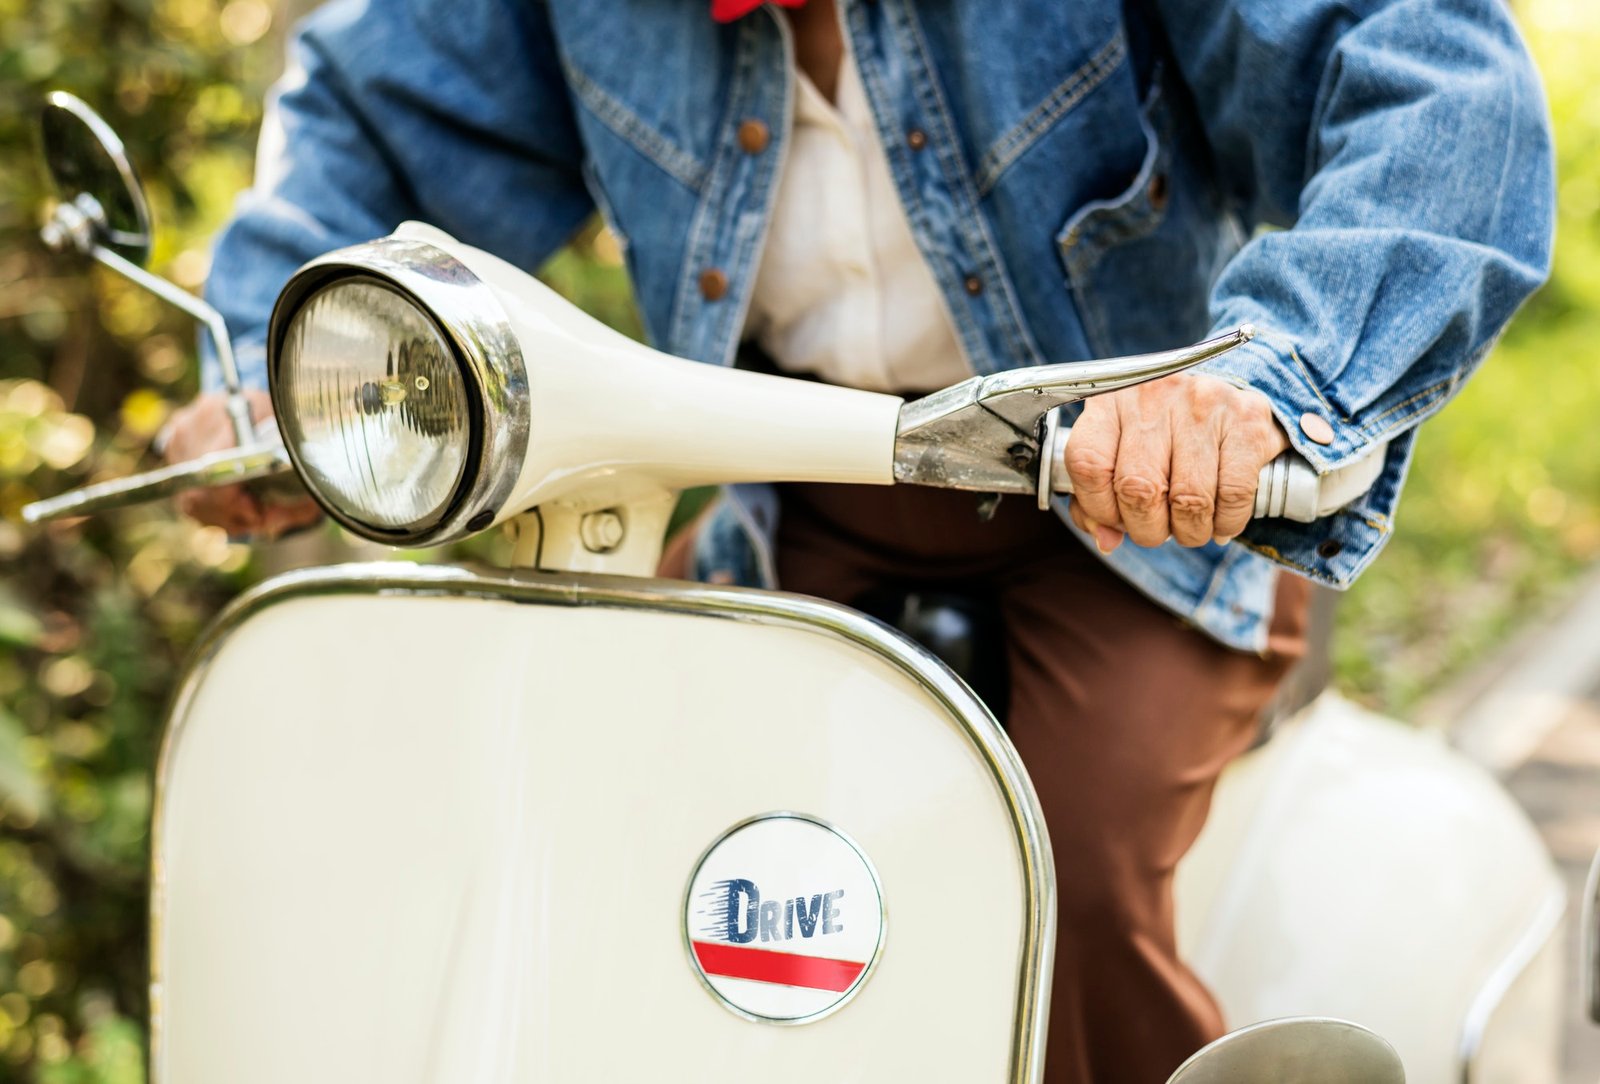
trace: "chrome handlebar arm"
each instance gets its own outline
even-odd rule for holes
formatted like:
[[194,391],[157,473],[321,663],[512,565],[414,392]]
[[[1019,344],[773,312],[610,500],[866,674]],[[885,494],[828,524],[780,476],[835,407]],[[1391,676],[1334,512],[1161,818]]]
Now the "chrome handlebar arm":
[[[111,236],[102,206],[89,194],[80,194],[74,201],[57,203],[41,231],[41,240],[55,252],[75,251],[90,258],[193,317],[206,331],[214,346],[226,393],[226,409],[237,447],[139,474],[90,485],[23,507],[22,518],[30,524],[83,515],[167,497],[188,489],[252,482],[294,473],[276,425],[270,420],[257,424],[245,397],[229,331],[220,312],[201,298],[156,275],[101,242],[101,236]],[[297,477],[288,485],[300,487]]]
[[266,440],[241,448],[232,448],[146,472],[82,487],[56,497],[28,504],[22,510],[23,521],[32,524],[58,519],[84,516],[109,509],[133,505],[174,495],[185,490],[257,481],[287,475],[293,486],[302,488],[282,441]]
[[1232,333],[1183,349],[1138,356],[1041,366],[976,377],[908,403],[901,408],[895,446],[894,476],[897,482],[993,493],[1035,494],[1039,486],[1040,439],[1045,418],[1057,408],[1090,397],[1173,374],[1232,350],[1253,338],[1255,328],[1245,324]]
[[97,242],[89,253],[97,261],[188,314],[206,330],[215,349],[227,396],[226,407],[237,443],[242,448],[256,443],[258,437],[248,402],[245,398],[230,336],[222,315],[215,307],[173,283],[147,271]]

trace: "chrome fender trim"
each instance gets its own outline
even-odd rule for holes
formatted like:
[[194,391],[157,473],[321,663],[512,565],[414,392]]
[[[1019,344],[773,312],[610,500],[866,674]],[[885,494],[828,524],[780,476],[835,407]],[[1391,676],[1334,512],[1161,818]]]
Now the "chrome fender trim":
[[1490,1021],[1516,980],[1526,971],[1558,928],[1567,911],[1565,889],[1557,888],[1552,890],[1524,928],[1511,948],[1491,972],[1474,996],[1463,1022],[1459,1048],[1462,1084],[1475,1084],[1476,1065]]

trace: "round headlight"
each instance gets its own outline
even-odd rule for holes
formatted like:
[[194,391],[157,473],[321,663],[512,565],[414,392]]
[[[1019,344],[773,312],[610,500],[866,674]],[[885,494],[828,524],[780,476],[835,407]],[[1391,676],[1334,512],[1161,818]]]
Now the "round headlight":
[[340,523],[368,539],[405,546],[439,545],[482,530],[517,509],[507,507],[528,452],[530,425],[529,387],[520,341],[495,289],[443,246],[457,243],[430,227],[408,223],[393,235],[328,253],[302,266],[282,289],[271,316],[267,345],[268,376],[277,420],[290,456],[315,499]]
[[287,445],[294,450],[306,480],[323,502],[378,534],[411,535],[439,521],[457,500],[471,452],[473,412],[460,360],[435,321],[412,300],[385,282],[362,275],[336,281],[310,296],[293,315],[281,340],[276,376],[282,402],[280,422]]

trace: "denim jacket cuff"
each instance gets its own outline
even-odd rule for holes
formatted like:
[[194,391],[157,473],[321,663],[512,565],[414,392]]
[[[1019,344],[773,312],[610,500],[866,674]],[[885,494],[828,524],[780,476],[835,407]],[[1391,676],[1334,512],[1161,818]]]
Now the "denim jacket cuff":
[[[1217,377],[1237,387],[1257,391],[1269,398],[1275,415],[1295,450],[1321,473],[1325,473],[1360,458],[1371,449],[1371,437],[1327,401],[1291,343],[1278,333],[1259,331],[1252,341],[1195,367],[1191,371]],[[1311,439],[1306,429],[1324,422],[1332,438],[1326,444]],[[1234,325],[1213,334],[1225,334]]]
[[[1374,485],[1351,505],[1309,525],[1280,519],[1253,521],[1238,541],[1245,546],[1309,578],[1342,589],[1350,585],[1379,552],[1392,533],[1392,518],[1410,459],[1415,434],[1409,431],[1390,437],[1382,472]],[[1267,397],[1294,450],[1322,474],[1376,452],[1371,436],[1328,404],[1292,345],[1282,335],[1264,331],[1249,343],[1196,367],[1193,371],[1215,376],[1237,387],[1256,390]],[[1313,418],[1325,422],[1332,438],[1325,444],[1311,439],[1306,428],[1318,428]]]

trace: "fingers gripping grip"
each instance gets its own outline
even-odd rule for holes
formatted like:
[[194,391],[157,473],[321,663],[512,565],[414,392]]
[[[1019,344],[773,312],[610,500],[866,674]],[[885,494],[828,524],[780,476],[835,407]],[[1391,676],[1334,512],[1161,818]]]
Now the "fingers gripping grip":
[[[1310,523],[1329,515],[1350,503],[1372,486],[1382,469],[1386,445],[1380,445],[1358,461],[1320,476],[1309,462],[1291,450],[1280,455],[1260,470],[1252,518],[1281,518],[1303,523]],[[1072,429],[1059,424],[1059,412],[1052,412],[1046,419],[1042,451],[1049,469],[1040,473],[1039,508],[1047,508],[1052,495],[1073,493],[1073,485],[1066,468],[1065,454]]]

